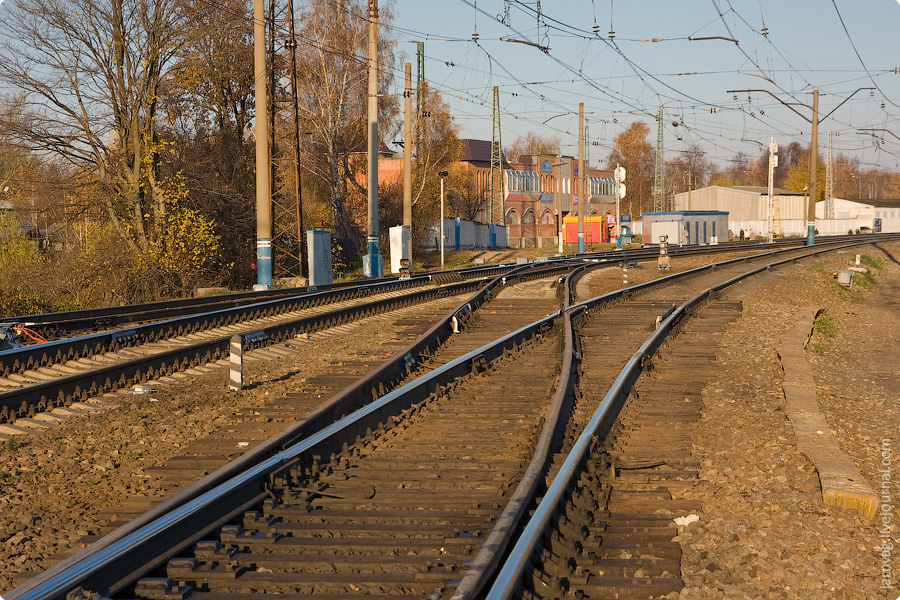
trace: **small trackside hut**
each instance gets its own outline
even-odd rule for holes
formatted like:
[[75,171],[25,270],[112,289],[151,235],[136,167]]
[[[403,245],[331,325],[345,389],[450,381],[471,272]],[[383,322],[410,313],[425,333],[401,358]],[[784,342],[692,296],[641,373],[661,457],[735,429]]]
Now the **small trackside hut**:
[[675,212],[645,213],[641,216],[642,223],[642,245],[658,245],[661,236],[668,236],[668,244],[681,246],[692,245],[715,244],[720,240],[727,241],[728,237],[728,219],[729,213],[724,211],[679,211]]

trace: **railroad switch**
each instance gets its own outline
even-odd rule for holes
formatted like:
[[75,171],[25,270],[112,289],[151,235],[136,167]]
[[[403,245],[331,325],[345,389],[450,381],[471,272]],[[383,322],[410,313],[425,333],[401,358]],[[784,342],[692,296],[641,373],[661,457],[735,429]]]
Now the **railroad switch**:
[[0,351],[15,349],[21,347],[19,343],[16,339],[16,332],[12,329],[13,323],[0,323]]

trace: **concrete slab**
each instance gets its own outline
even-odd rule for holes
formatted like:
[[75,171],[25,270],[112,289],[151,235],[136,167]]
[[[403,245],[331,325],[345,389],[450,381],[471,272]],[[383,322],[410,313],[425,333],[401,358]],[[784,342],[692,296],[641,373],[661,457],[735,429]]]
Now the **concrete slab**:
[[35,420],[47,423],[52,426],[56,426],[66,421],[69,417],[44,412],[40,412],[35,414],[34,418]]
[[877,496],[858,470],[850,457],[841,450],[816,400],[816,389],[811,367],[805,357],[804,348],[810,337],[815,321],[816,310],[799,312],[797,324],[784,336],[779,352],[784,370],[783,390],[786,402],[786,413],[793,427],[799,448],[815,466],[819,475],[824,502],[849,509],[853,509],[870,518],[874,517],[878,504]]
[[89,413],[85,410],[74,409],[71,407],[58,407],[49,412],[51,413],[67,417],[84,415]]
[[51,425],[50,423],[31,418],[19,418],[13,423],[15,426],[27,428],[40,431],[56,426],[56,424]]
[[85,411],[91,413],[102,412],[103,410],[99,406],[95,404],[91,404],[83,402],[73,402],[70,406],[70,408],[76,409],[81,411]]
[[40,433],[40,430],[32,429],[15,425],[14,424],[2,423],[0,426],[0,434],[4,434],[12,436],[33,435]]

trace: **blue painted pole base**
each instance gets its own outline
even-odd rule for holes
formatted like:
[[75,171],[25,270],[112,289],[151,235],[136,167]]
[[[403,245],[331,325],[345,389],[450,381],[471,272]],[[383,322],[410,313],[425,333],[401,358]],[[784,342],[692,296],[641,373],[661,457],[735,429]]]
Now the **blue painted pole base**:
[[370,279],[383,277],[383,260],[379,252],[378,243],[378,236],[373,237],[371,236],[367,238],[367,253],[363,258],[363,273],[364,277]]
[[807,239],[806,246],[815,246],[815,228],[814,224],[808,224],[807,229]]
[[580,254],[584,253],[585,249],[585,244],[584,233],[579,231],[578,236],[578,253]]
[[271,240],[267,238],[257,238],[257,273],[258,277],[257,284],[254,288],[256,290],[266,290],[271,289],[272,285],[273,270],[272,263],[272,247]]

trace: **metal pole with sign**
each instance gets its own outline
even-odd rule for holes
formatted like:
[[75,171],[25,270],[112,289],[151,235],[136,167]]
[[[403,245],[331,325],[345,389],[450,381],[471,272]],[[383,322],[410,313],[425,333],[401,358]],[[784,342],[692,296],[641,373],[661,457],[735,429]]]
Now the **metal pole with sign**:
[[624,183],[626,175],[625,169],[617,164],[617,166],[614,172],[615,178],[616,213],[616,250],[621,250],[622,246],[621,247],[620,200],[625,197],[626,189]]
[[448,171],[440,171],[438,174],[440,178],[440,263],[442,268],[445,262],[444,257],[444,247],[445,243],[444,234],[444,178],[449,175]]

